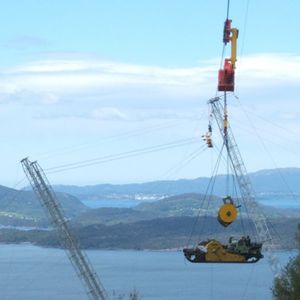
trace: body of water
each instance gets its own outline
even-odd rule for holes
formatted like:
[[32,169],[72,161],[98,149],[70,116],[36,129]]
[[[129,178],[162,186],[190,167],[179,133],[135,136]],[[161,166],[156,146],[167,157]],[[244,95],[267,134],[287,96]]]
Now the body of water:
[[280,198],[278,197],[270,198],[272,197],[263,198],[263,197],[257,199],[259,203],[265,205],[277,208],[288,209],[300,209],[300,200],[297,196],[297,198],[285,197]]
[[[148,202],[153,202],[153,200],[151,201],[128,199],[115,199],[113,200],[82,200],[82,203],[91,208],[112,207],[128,208],[137,206],[138,204]],[[265,198],[261,197],[257,198],[258,203],[269,206],[277,208],[285,208],[300,209],[300,199],[298,198],[284,197],[280,198],[276,197],[273,198],[269,196]]]
[[134,200],[126,199],[122,199],[104,200],[100,200],[96,199],[98,200],[81,200],[82,203],[91,208],[111,207],[113,207],[128,208],[136,206],[141,203],[146,202],[144,201]]
[[[135,288],[144,300],[152,300],[156,299],[171,300],[215,299],[230,300],[271,299],[271,289],[273,277],[266,258],[255,264],[192,264],[184,260],[181,252],[129,251],[115,251],[93,250],[87,253],[102,282],[112,299],[114,294],[127,294]],[[24,245],[0,245],[0,290],[2,300],[69,300],[87,299],[80,282],[76,275],[63,250],[43,248],[22,244]],[[282,263],[286,263],[292,253],[277,253]]]

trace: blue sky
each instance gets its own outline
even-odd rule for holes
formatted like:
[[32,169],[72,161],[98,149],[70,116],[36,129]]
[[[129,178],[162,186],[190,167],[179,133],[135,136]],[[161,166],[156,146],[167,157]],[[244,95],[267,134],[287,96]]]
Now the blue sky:
[[[185,163],[196,149],[202,146],[201,136],[207,128],[207,99],[215,95],[217,77],[222,47],[222,33],[226,10],[226,1],[157,1],[68,1],[39,1],[15,0],[2,3],[0,15],[0,24],[2,31],[0,39],[0,108],[2,147],[2,171],[0,183],[11,186],[23,176],[18,161],[25,156],[38,160],[45,169],[65,164],[170,142],[186,138],[194,138],[198,143],[146,155],[49,175],[50,182],[70,184],[122,183],[164,179],[189,178],[209,176],[216,152],[206,151],[189,163]],[[300,106],[298,101],[300,78],[299,30],[300,26],[299,12],[300,5],[298,1],[231,1],[230,17],[239,29],[236,95],[239,99],[231,97],[230,119],[249,171],[267,168],[295,166],[300,167],[299,160]],[[214,133],[217,142],[217,129]]]

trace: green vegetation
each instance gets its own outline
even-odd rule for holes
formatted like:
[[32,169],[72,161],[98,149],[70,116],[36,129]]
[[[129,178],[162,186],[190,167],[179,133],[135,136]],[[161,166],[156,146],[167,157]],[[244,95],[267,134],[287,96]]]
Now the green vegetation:
[[[83,226],[86,226],[94,224],[101,224],[112,225],[122,223],[131,223],[140,221],[151,220],[155,218],[182,217],[180,216],[198,216],[199,210],[203,196],[199,194],[185,194],[183,195],[175,196],[163,199],[158,201],[145,203],[140,204],[132,208],[102,208],[90,210],[74,219],[75,222]],[[211,199],[213,204],[217,205],[217,199],[221,200],[216,197]]]
[[[87,226],[97,224],[113,225],[123,223],[130,223],[149,220],[156,218],[183,217],[191,217],[198,216],[202,201],[203,195],[189,193],[191,194],[185,194],[169,197],[158,201],[142,203],[132,208],[101,208],[88,210],[87,212],[81,214],[72,221],[81,226]],[[300,217],[300,210],[290,209],[278,209],[270,207],[264,207],[264,212],[271,218],[277,218],[276,222],[284,222],[287,217],[296,219]],[[210,199],[211,215],[215,216],[218,208],[221,202],[221,199],[217,197],[213,197]]]
[[[35,194],[31,191],[20,190],[16,190],[2,186],[0,186],[0,225],[21,226],[36,226],[43,227],[47,225],[47,219],[44,211],[40,203]],[[73,218],[84,212],[89,209],[80,201],[76,197],[63,193],[57,193],[58,198],[68,218]]]
[[[209,224],[209,231],[214,237],[223,241],[228,241],[228,235],[238,236],[243,235],[241,224],[237,221],[230,227],[230,234],[226,229],[225,233],[223,228],[218,222],[215,217],[206,217],[198,219],[195,217],[183,217],[172,217],[155,219],[130,223],[123,223],[111,225],[97,224],[86,226],[73,227],[74,234],[78,239],[82,247],[86,249],[151,249],[155,250],[166,249],[177,249],[185,246],[190,236],[193,227],[196,221],[198,221],[192,236],[192,242],[195,243],[201,238],[208,238],[209,236],[203,235],[202,228],[203,223]],[[0,242],[13,243],[29,242],[33,244],[48,247],[61,247],[54,231],[41,231],[37,230],[23,231],[12,229],[2,229],[0,232]],[[299,219],[287,219],[279,223],[273,223],[274,227],[278,234],[284,236],[287,231],[293,234],[296,230]],[[286,249],[290,249],[293,245],[292,240],[287,237],[281,244]],[[252,231],[248,224],[247,220],[245,220],[246,229],[247,233]]]
[[[198,242],[200,238],[209,238],[213,236],[225,242],[230,235],[237,236],[244,235],[241,224],[239,219],[226,230],[217,222],[216,215],[220,202],[220,198],[214,197],[210,199],[211,215],[197,219],[203,196],[199,194],[183,194],[148,203],[144,203],[132,208],[112,208],[86,209],[78,206],[76,198],[69,197],[70,204],[68,217],[73,216],[69,222],[82,247],[88,249],[176,249],[185,246],[196,223],[191,242]],[[0,229],[0,242],[7,243],[16,243],[29,242],[33,244],[48,247],[60,247],[55,231],[6,229]],[[281,246],[288,249],[294,246],[292,236],[295,231],[299,221],[300,211],[294,210],[290,217],[282,217],[282,210],[269,208],[267,215],[273,216],[272,221],[275,230],[281,235],[285,237],[281,242]],[[9,218],[3,206],[3,212],[0,216],[0,222],[5,218],[19,221],[13,226],[23,226],[44,227],[41,222],[37,223],[37,217],[32,216],[33,219],[28,219],[21,218],[24,203],[20,203],[20,208]],[[245,215],[243,216],[245,232],[252,232],[251,224]],[[205,236],[204,224],[206,224],[211,235]],[[40,205],[35,198],[36,206]],[[34,197],[31,192],[28,196]],[[61,199],[63,206],[65,200]],[[73,205],[74,211],[70,211]],[[41,209],[41,214],[45,213]],[[285,234],[290,231],[290,235]]]
[[291,259],[285,267],[280,277],[274,279],[274,283],[273,290],[272,288],[274,298],[277,300],[300,300],[300,225],[299,223],[297,233],[295,238],[298,251],[297,257]]

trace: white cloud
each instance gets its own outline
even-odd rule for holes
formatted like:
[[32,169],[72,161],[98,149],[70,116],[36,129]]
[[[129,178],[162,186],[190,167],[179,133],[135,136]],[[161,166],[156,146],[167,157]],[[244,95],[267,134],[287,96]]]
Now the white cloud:
[[20,66],[8,71],[6,75],[13,79],[17,85],[24,87],[25,86],[38,89],[51,89],[58,92],[68,93],[74,90],[81,91],[89,89],[112,88],[125,86],[140,87],[158,87],[181,88],[186,89],[192,86],[198,86],[206,81],[211,77],[213,71],[213,67],[177,68],[166,68],[151,66],[133,65],[118,63],[95,61],[79,61],[54,60],[50,61],[42,61]]
[[[99,147],[81,149],[60,157],[55,156],[50,166],[82,160],[82,157],[92,158],[101,155],[140,148],[149,145],[161,144],[167,141],[194,136],[198,137],[199,143],[197,147],[202,145],[201,136],[206,130],[208,112],[205,101],[215,95],[217,80],[218,60],[211,60],[190,68],[165,68],[157,66],[138,65],[104,61],[90,58],[77,58],[73,55],[70,59],[62,58],[48,59],[1,70],[0,75],[0,112],[3,125],[4,155],[14,161],[28,154],[35,159],[56,149],[79,145],[93,141],[104,143]],[[300,55],[289,55],[262,54],[242,57],[237,63],[236,91],[241,101],[230,96],[230,123],[234,129],[238,143],[245,158],[252,170],[275,166],[262,154],[264,150],[260,143],[261,138],[267,145],[276,159],[278,166],[298,166],[299,154],[294,154],[300,147],[298,138],[300,130],[300,104],[298,97],[300,74]],[[149,126],[156,128],[159,123],[159,129],[150,130],[147,138],[133,135],[130,140],[119,140],[113,143],[104,142],[105,138],[139,130],[144,134]],[[164,162],[173,157],[174,163],[180,161],[182,153],[162,154],[161,159]],[[209,170],[211,160],[200,157],[201,170]],[[248,111],[256,130],[251,126],[239,103]],[[100,174],[110,174],[114,168],[109,165],[101,170]],[[199,164],[192,164],[194,171],[187,173],[199,175]],[[149,157],[148,167],[154,165],[156,161]],[[214,140],[217,135],[217,125],[213,124]],[[78,174],[73,178],[82,178],[82,171],[78,169]],[[127,175],[128,166],[124,163],[123,173]],[[94,176],[98,179],[99,169],[95,169]],[[118,161],[117,170],[123,170]],[[140,166],[144,163],[141,157],[141,163],[134,163]],[[6,167],[10,169],[8,161]]]
[[[199,101],[204,101],[215,93],[217,81],[218,61],[214,60],[207,61],[198,66],[187,68],[169,68],[156,66],[138,65],[84,58],[76,59],[72,56],[72,59],[49,59],[30,63],[3,70],[0,78],[1,100],[15,102],[21,105],[34,104],[38,106],[49,105],[60,105],[60,109],[47,110],[51,116],[59,113],[61,117],[69,115],[103,119],[117,119],[122,120],[148,118],[164,118],[171,116],[180,118],[180,114],[184,115],[191,105],[199,105]],[[297,89],[300,82],[300,56],[287,54],[257,54],[243,57],[237,64],[237,91],[255,95],[253,102],[257,103],[257,95],[272,97],[272,101],[276,100],[278,90],[284,91],[286,85],[292,94],[293,87]]]
[[[5,71],[3,75],[15,80],[16,83],[21,84],[20,79],[25,79],[25,84],[42,88],[46,88],[50,86],[56,90],[60,90],[62,86],[72,86],[77,89],[83,88],[87,86],[93,86],[97,87],[100,84],[110,86],[117,86],[121,84],[152,85],[165,85],[189,87],[196,84],[209,83],[213,80],[212,86],[214,85],[218,66],[217,60],[212,60],[205,62],[200,66],[187,68],[165,68],[157,66],[138,65],[104,61],[84,59],[78,60],[56,59],[50,60],[38,61],[16,67]],[[237,64],[237,75],[242,74],[253,80],[259,82],[261,78],[273,80],[294,80],[299,82],[300,78],[300,56],[285,54],[260,54],[243,57]]]
[[92,111],[90,116],[95,119],[100,120],[128,120],[128,118],[126,114],[118,109],[113,107],[103,107],[105,108],[96,109]]
[[238,66],[238,70],[237,74],[241,77],[242,82],[241,84],[248,87],[255,86],[259,85],[259,86],[268,84],[269,85],[275,86],[279,84],[286,84],[287,82],[290,84],[300,84],[300,55],[284,54],[259,54],[257,55],[253,55],[242,58],[240,66]]

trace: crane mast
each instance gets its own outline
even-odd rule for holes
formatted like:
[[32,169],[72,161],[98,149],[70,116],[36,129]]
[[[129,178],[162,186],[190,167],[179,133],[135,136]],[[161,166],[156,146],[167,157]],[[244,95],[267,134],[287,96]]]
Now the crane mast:
[[[232,27],[232,21],[229,17],[229,10],[230,0],[227,0],[227,16],[224,23],[222,60],[223,60],[225,48],[229,42],[231,46],[231,57],[224,59],[223,67],[219,69],[217,92],[224,92],[224,98],[218,97],[214,97],[207,102],[211,107],[209,119],[208,130],[205,135],[202,136],[208,147],[213,149],[211,117],[215,119],[223,141],[223,145],[216,166],[216,171],[219,166],[220,159],[224,148],[226,149],[226,196],[222,199],[223,203],[218,212],[217,221],[224,227],[228,226],[236,220],[238,213],[237,209],[242,205],[236,205],[229,192],[229,174],[231,168],[237,183],[241,197],[236,200],[242,199],[249,218],[253,221],[258,241],[252,242],[249,236],[243,236],[238,241],[230,237],[227,246],[216,239],[210,239],[201,241],[194,247],[187,247],[183,249],[184,254],[187,260],[193,263],[221,262],[224,263],[232,262],[237,263],[254,263],[260,260],[263,256],[261,252],[262,246],[267,251],[270,265],[275,278],[279,276],[281,272],[281,268],[278,259],[274,252],[275,246],[265,215],[262,212],[255,199],[255,194],[243,160],[228,121],[227,93],[235,91],[235,73],[237,57],[237,41],[239,32],[237,28]],[[211,194],[213,188],[214,182],[211,189]],[[208,186],[207,191],[209,190],[210,186]]]
[[261,210],[255,200],[255,194],[239,149],[230,126],[227,121],[226,135],[224,132],[224,118],[223,114],[224,110],[220,97],[216,97],[209,100],[208,103],[211,107],[211,110],[220,132],[224,140],[230,163],[235,176],[236,176],[241,195],[247,206],[248,212],[253,222],[260,241],[264,243],[264,249],[268,251],[268,257],[271,268],[275,276],[279,275],[281,270],[279,262],[274,252],[274,243],[268,226],[266,217],[261,212]]
[[60,241],[62,246],[65,250],[69,259],[71,262],[87,293],[90,299],[95,300],[107,300],[108,296],[97,275],[89,261],[85,253],[81,250],[77,241],[72,234],[62,208],[53,189],[52,188],[44,172],[37,162],[31,162],[25,157],[21,162],[24,171],[34,191],[39,199],[42,206],[45,210],[51,223],[56,229],[59,235]]

